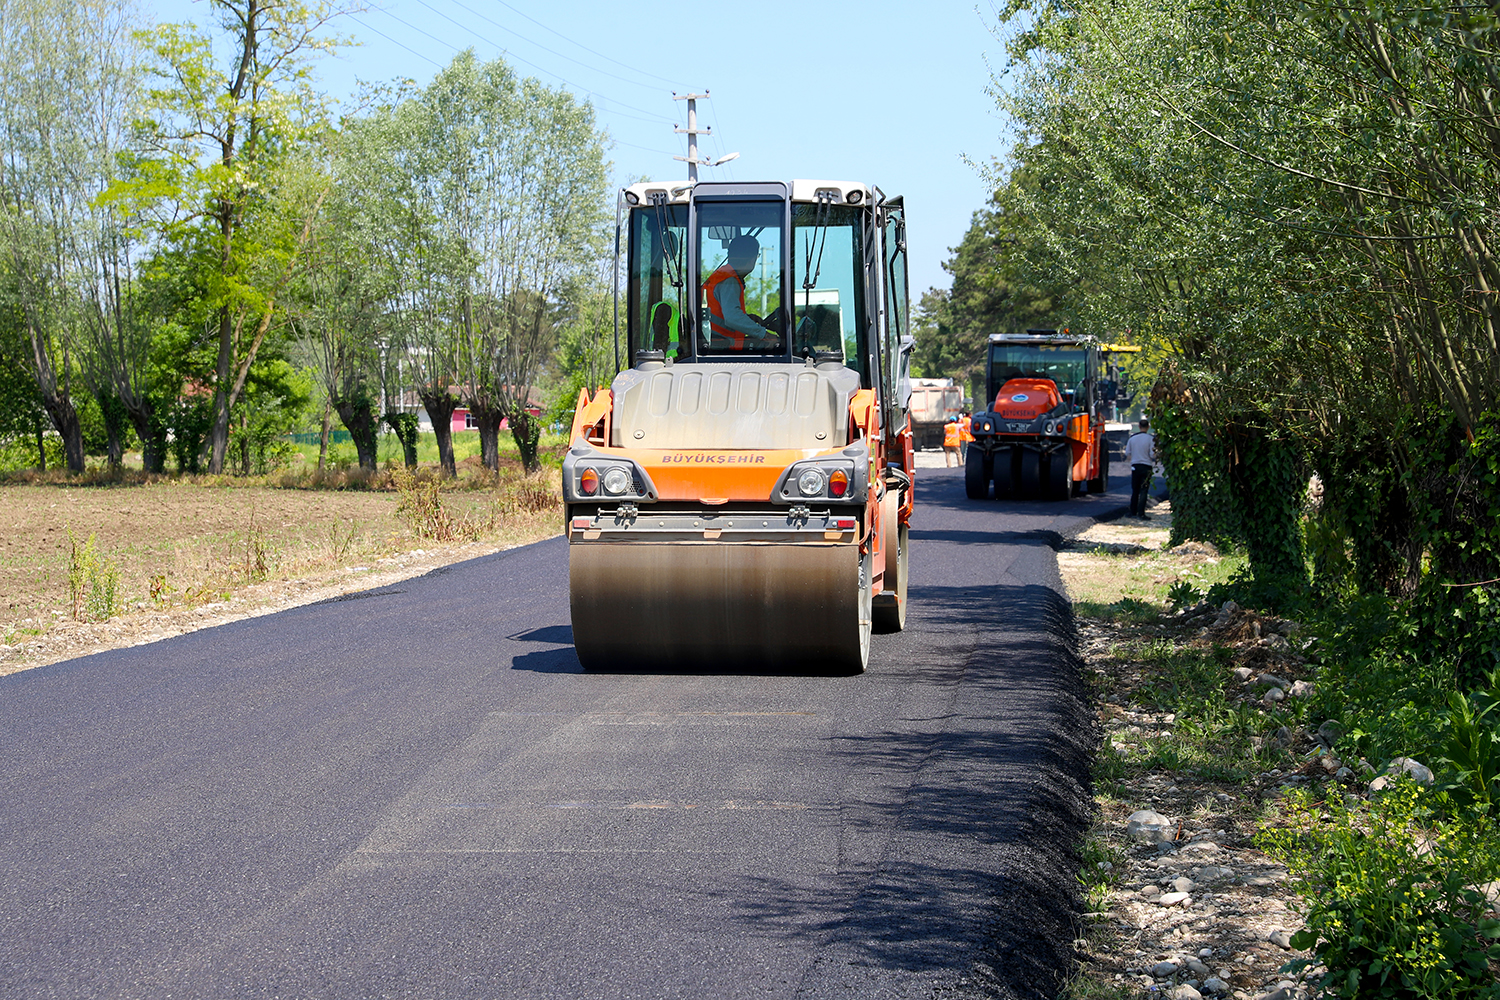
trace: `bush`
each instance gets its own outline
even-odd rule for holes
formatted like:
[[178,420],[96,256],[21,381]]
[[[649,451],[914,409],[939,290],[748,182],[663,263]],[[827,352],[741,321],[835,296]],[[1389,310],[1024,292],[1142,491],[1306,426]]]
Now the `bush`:
[[[36,468],[39,464],[35,435],[24,435],[0,441],[0,474]],[[43,444],[46,454],[46,464],[49,469],[63,467],[65,463],[64,449],[61,438],[54,434],[43,435]]]
[[[1497,1000],[1500,990],[1489,964],[1500,961],[1500,922],[1489,911],[1482,887],[1500,872],[1500,839],[1492,821],[1481,814],[1468,814],[1459,821],[1441,821],[1429,804],[1432,796],[1406,778],[1371,803],[1316,802],[1304,791],[1288,799],[1289,825],[1263,832],[1257,840],[1270,856],[1286,864],[1308,906],[1306,927],[1291,939],[1293,948],[1311,949],[1330,970],[1323,987],[1333,996],[1368,998],[1437,998]],[[1293,970],[1310,962],[1302,959],[1287,968]]]

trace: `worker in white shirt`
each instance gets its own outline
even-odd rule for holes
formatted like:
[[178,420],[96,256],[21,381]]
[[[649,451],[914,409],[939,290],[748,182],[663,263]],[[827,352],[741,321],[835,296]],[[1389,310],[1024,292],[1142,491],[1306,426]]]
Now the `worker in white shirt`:
[[1128,438],[1125,451],[1126,459],[1132,468],[1130,517],[1147,518],[1146,510],[1150,485],[1157,459],[1155,435],[1150,432],[1149,418],[1142,416],[1139,423],[1139,430]]

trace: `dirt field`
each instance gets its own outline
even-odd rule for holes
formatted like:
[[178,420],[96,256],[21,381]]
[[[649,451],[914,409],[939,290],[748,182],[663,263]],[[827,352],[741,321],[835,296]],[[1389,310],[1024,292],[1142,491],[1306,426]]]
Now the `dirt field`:
[[[440,543],[417,536],[397,509],[401,497],[393,490],[315,490],[162,481],[135,485],[0,484],[0,674],[95,651],[126,645],[390,582],[442,565],[556,534],[560,520],[555,510],[505,510],[495,490],[466,490],[444,495],[444,504],[459,517],[469,516],[478,527],[465,542]],[[121,613],[98,621],[99,596],[114,578],[114,604]],[[85,548],[91,535],[95,559],[91,574]],[[76,608],[69,568],[81,586]]]

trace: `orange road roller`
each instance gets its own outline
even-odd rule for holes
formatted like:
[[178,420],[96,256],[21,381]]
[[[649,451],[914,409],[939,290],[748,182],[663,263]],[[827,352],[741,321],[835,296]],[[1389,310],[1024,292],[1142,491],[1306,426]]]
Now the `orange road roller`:
[[[868,663],[871,632],[901,630],[906,612],[908,533],[914,486],[909,412],[909,307],[903,202],[868,184],[797,179],[789,182],[637,183],[619,192],[620,257],[616,264],[616,375],[608,388],[580,393],[563,470],[572,627],[577,655],[587,669],[862,672]],[[629,366],[618,370],[621,340]]]

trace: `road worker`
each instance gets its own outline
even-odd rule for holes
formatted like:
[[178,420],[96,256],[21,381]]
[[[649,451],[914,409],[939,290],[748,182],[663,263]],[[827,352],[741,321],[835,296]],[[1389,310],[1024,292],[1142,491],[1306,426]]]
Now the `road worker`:
[[1138,431],[1130,436],[1126,445],[1126,459],[1132,470],[1132,491],[1130,505],[1130,516],[1145,519],[1150,486],[1157,459],[1156,441],[1147,416],[1141,416]]
[[966,463],[969,446],[975,439],[972,433],[972,418],[970,412],[964,411],[960,418],[960,464]]
[[955,467],[961,464],[959,460],[960,447],[962,443],[962,431],[958,418],[952,418],[944,426],[944,433],[943,448],[945,455],[945,466],[950,467]]
[[759,262],[760,244],[753,236],[741,235],[730,242],[725,263],[712,272],[703,284],[710,316],[711,347],[730,347],[736,350],[771,350],[779,346],[779,335],[761,319],[745,311],[745,279]]

